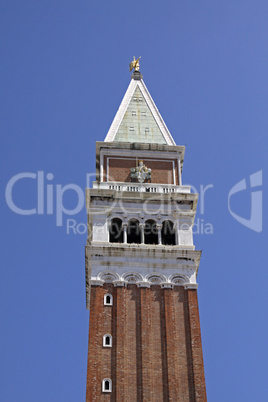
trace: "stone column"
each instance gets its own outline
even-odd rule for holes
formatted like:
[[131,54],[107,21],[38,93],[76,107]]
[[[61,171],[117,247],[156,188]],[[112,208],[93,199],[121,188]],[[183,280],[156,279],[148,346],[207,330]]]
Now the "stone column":
[[124,223],[122,224],[123,228],[123,243],[127,243],[127,223]]
[[158,234],[158,244],[161,245],[162,245],[162,234],[161,230],[162,228],[162,224],[157,224]]
[[145,238],[144,234],[144,230],[145,224],[140,224],[139,226],[141,230],[141,244],[144,244]]
[[174,225],[175,233],[176,245],[179,245],[180,243],[180,235],[179,224],[178,219],[177,221]]

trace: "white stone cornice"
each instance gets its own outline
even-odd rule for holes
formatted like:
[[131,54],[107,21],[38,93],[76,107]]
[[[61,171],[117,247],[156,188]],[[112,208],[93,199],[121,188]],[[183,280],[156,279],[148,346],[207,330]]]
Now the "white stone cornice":
[[124,158],[134,157],[145,158],[143,159],[150,158],[148,159],[155,158],[161,158],[174,160],[179,158],[179,161],[184,155],[184,150],[185,150],[183,146],[176,146],[176,150],[168,150],[164,151],[133,149],[126,149],[106,148],[102,148],[100,151],[100,155],[104,156],[124,156]]
[[[197,289],[198,285],[196,282],[196,276],[191,277],[191,278],[184,274],[180,273],[179,269],[176,274],[171,275],[168,277],[163,274],[154,272],[147,275],[146,276],[142,275],[138,272],[130,271],[132,272],[126,272],[121,276],[116,272],[112,270],[107,270],[103,271],[100,271],[97,276],[93,277],[87,281],[86,293],[87,295],[87,308],[90,308],[90,286],[103,286],[106,282],[116,287],[126,287],[129,285],[135,285],[139,288],[149,288],[156,285],[161,287],[163,289],[172,289],[177,286],[182,286],[186,289]],[[88,271],[87,270],[87,275],[90,275]]]
[[150,288],[151,284],[152,283],[145,281],[141,281],[143,282],[137,282],[137,285],[140,289],[141,287]]
[[201,250],[195,250],[193,245],[188,247],[183,245],[179,246],[162,246],[157,245],[153,246],[152,245],[130,244],[105,243],[100,244],[96,242],[92,243],[90,246],[86,246],[86,252],[89,258],[93,255],[106,256],[121,256],[124,251],[125,257],[140,258],[148,258],[152,257],[156,260],[159,261],[163,260],[166,264],[166,259],[183,260],[187,261],[191,260],[199,265],[199,261],[201,256]]
[[122,286],[132,284],[140,284],[140,286],[150,287],[152,285],[160,285],[164,284],[164,287],[183,286],[188,289],[196,289],[196,279],[201,253],[201,251],[197,251],[192,248],[174,246],[118,244],[107,243],[105,244],[92,244],[86,247],[86,267],[87,289],[87,305],[89,308],[90,284],[102,286],[104,282]]
[[197,282],[192,282],[188,276],[178,273],[172,275],[167,278],[164,274],[154,272],[144,276],[137,272],[125,272],[121,277],[114,271],[104,271],[99,273],[96,277],[91,278],[91,285],[103,286],[104,283],[110,283],[117,287],[121,286],[125,287],[129,284],[135,284],[139,287],[149,287],[152,285],[159,285],[163,288],[172,288],[175,286],[183,286],[187,289],[197,289]]
[[102,280],[92,278],[90,281],[92,286],[103,286],[104,283],[106,283]]
[[163,283],[161,284],[161,288],[165,288],[163,289],[169,288],[173,289],[175,285],[175,284],[168,282]]
[[196,283],[192,283],[188,284],[185,284],[184,287],[186,289],[197,289],[198,288],[198,284]]
[[[163,203],[163,204],[172,202],[177,206],[179,214],[185,211],[178,205],[182,204],[189,205],[189,210],[195,211],[197,206],[198,194],[190,193],[189,185],[184,187],[179,186],[159,184],[149,183],[150,184],[130,183],[117,183],[109,182],[111,183],[104,182],[106,183],[95,183],[93,189],[87,189],[87,208],[90,213],[94,200],[99,199],[103,197],[107,198],[107,201],[113,202],[113,200],[120,200],[128,202],[141,204],[155,201]],[[164,192],[164,188],[170,188],[174,188],[174,192]],[[158,191],[151,191],[149,192],[145,191],[146,187],[150,188],[154,188]],[[104,208],[108,210],[111,206],[108,203]],[[130,187],[136,188],[136,191],[132,191]],[[117,184],[122,187],[116,189]]]
[[114,286],[117,287],[124,287],[129,283],[123,280],[117,280],[113,282]]

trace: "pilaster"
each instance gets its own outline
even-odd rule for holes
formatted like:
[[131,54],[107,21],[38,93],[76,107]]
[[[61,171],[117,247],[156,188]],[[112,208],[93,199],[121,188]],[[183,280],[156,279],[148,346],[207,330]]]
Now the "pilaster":
[[102,288],[98,286],[94,286],[91,290],[90,305],[90,310],[91,314],[90,319],[89,335],[88,346],[88,363],[87,378],[86,401],[88,402],[96,400],[100,397],[100,386],[102,379],[102,375],[101,368],[99,363],[102,359],[101,353],[102,349],[102,344],[101,340],[102,336],[101,325],[101,314],[103,303],[103,295],[104,293]]
[[126,289],[124,286],[114,287],[114,314],[113,318],[114,322],[114,340],[115,338],[114,347],[114,358],[115,366],[113,369],[114,373],[114,396],[116,401],[121,402],[126,401],[127,389],[127,384],[125,380],[125,346],[126,324]]
[[194,390],[195,400],[199,402],[207,402],[206,392],[205,379],[203,359],[202,346],[200,324],[199,316],[197,295],[197,291],[192,289],[187,290],[188,298],[189,319],[190,327],[191,346],[192,352],[193,377],[194,383]]
[[151,352],[152,354],[151,347],[152,343],[151,338],[152,334],[151,325],[151,293],[149,288],[140,287],[140,312],[141,334],[141,350],[142,354],[141,357],[142,379],[142,400],[147,401],[151,401],[153,393],[152,385]]
[[179,386],[178,375],[178,371],[176,366],[176,362],[175,349],[179,345],[176,345],[176,332],[175,321],[174,298],[174,293],[172,289],[163,289],[164,304],[165,314],[166,345],[167,361],[167,371],[169,394],[169,399],[174,401],[179,399],[180,391]]

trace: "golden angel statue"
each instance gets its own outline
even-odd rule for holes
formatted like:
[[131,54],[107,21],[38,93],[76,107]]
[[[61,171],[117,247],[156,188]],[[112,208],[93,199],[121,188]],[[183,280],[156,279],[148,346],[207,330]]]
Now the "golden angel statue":
[[133,56],[133,60],[129,65],[129,71],[131,71],[134,67],[135,71],[139,71],[140,65],[139,66],[139,61],[141,57],[139,57],[136,61],[135,56]]

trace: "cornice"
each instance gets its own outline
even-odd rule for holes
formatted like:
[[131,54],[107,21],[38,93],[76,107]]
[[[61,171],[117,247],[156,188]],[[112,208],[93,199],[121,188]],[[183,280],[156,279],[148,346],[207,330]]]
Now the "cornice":
[[139,287],[144,287],[149,288],[154,285],[158,285],[164,288],[174,288],[174,286],[182,286],[186,289],[197,289],[198,285],[197,283],[191,283],[189,277],[185,276],[187,275],[178,274],[167,277],[163,274],[155,273],[144,276],[142,276],[138,273],[134,272],[127,272],[120,277],[112,271],[104,271],[99,273],[97,277],[91,278],[90,282],[91,286],[102,286],[106,283],[110,283],[117,287],[124,287],[130,284],[135,284]]
[[122,252],[131,251],[132,254],[136,254],[140,256],[146,256],[151,255],[161,259],[168,257],[178,259],[178,258],[195,260],[201,257],[202,250],[194,250],[194,246],[183,246],[185,245],[177,246],[149,245],[143,244],[126,244],[122,243],[122,245],[118,246],[117,243],[103,243],[101,244],[93,243],[86,246],[86,252],[90,254],[95,254],[117,256],[122,256]]

